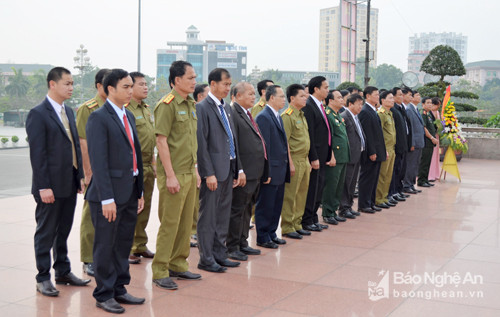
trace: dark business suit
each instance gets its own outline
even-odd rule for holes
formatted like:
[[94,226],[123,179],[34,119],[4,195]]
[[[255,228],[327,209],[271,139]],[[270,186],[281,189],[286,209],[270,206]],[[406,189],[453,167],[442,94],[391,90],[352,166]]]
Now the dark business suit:
[[[366,149],[361,155],[360,174],[358,186],[359,191],[358,204],[358,208],[372,208],[375,204],[376,189],[380,170],[381,162],[386,160],[386,151],[381,123],[379,116],[368,104],[365,104],[358,116],[358,118],[363,128],[364,133],[366,137]],[[374,154],[376,154],[376,160],[372,161],[369,157]]]
[[409,150],[406,157],[407,165],[405,175],[403,181],[403,185],[406,190],[411,189],[415,184],[419,166],[421,158],[422,150],[424,147],[424,141],[425,137],[424,124],[423,120],[419,112],[415,108],[417,107],[410,103],[407,107],[406,111],[408,119],[411,124],[411,147],[415,148],[413,151]]
[[[92,220],[95,230],[93,251],[96,285],[93,295],[98,302],[104,302],[111,298],[127,293],[125,286],[129,284],[130,279],[128,258],[133,241],[137,217],[138,199],[142,196],[143,188],[143,167],[141,151],[139,140],[135,126],[135,116],[130,112],[126,110],[129,126],[132,130],[137,161],[138,175],[133,177],[133,151],[126,132],[124,125],[107,100],[102,107],[91,114],[86,126],[89,157],[93,172],[93,176],[86,193],[85,198],[89,203]],[[101,202],[113,198],[116,205],[116,220],[110,223],[103,215]]]
[[355,188],[358,178],[362,148],[362,139],[366,140],[363,130],[360,123],[360,130],[359,132],[356,126],[355,119],[350,111],[344,111],[341,115],[345,122],[346,130],[349,142],[350,154],[350,160],[346,166],[346,173],[343,193],[341,198],[339,210],[342,211],[347,211],[352,208]]
[[406,171],[406,154],[410,148],[408,144],[410,127],[408,125],[406,115],[406,111],[401,109],[404,107],[395,103],[393,107],[389,110],[392,112],[395,125],[396,133],[395,158],[393,173],[389,191],[389,197],[403,191],[403,186],[402,181]]
[[246,185],[243,187],[238,186],[233,189],[233,193],[228,234],[226,244],[229,252],[239,251],[243,247],[248,247],[247,241],[252,208],[255,203],[259,189],[261,180],[267,180],[268,168],[268,164],[265,156],[264,147],[260,135],[260,131],[255,128],[245,111],[238,103],[234,103],[231,107],[233,113],[234,133],[239,145],[238,152],[241,164],[246,176]]
[[[71,271],[67,247],[67,240],[72,226],[77,192],[80,187],[80,180],[83,176],[80,146],[73,112],[69,107],[65,107],[77,157],[77,170],[73,165],[73,155],[72,144],[60,118],[50,103],[47,98],[29,112],[26,123],[26,127],[30,148],[30,158],[33,172],[32,185],[32,193],[37,204],[35,215],[37,225],[34,239],[36,263],[38,271],[36,278],[38,283],[50,279],[50,270],[51,264],[50,251],[53,247],[54,265],[56,277],[63,277]],[[40,189],[52,189],[56,202],[50,204],[43,203],[40,196]]]
[[265,109],[255,118],[266,144],[266,148],[269,162],[269,176],[271,180],[269,184],[262,184],[258,196],[255,211],[255,215],[257,238],[257,243],[265,243],[277,238],[276,231],[278,227],[279,220],[283,203],[285,183],[290,181],[290,170],[288,160],[288,150],[286,134],[283,126],[283,122],[280,116],[276,117],[270,106],[266,105]]
[[326,163],[331,159],[331,145],[328,141],[329,130],[328,121],[325,121],[325,117],[319,109],[312,97],[310,96],[307,101],[303,111],[307,121],[310,140],[309,162],[319,160],[320,168],[311,171],[305,210],[302,220],[302,225],[307,226],[318,223],[318,219],[317,212],[320,205],[324,186],[325,178]]
[[[223,104],[228,122],[232,132],[236,159],[230,160],[230,149],[229,136],[225,129],[219,106],[215,102],[210,95],[196,105],[198,119],[197,124],[197,132],[198,148],[197,152],[198,166],[198,171],[202,181],[200,189],[200,205],[197,232],[200,256],[199,265],[210,266],[227,259],[226,239],[228,231],[232,197],[232,189],[233,179],[237,179],[239,166],[238,161],[238,145],[229,105]],[[206,183],[206,178],[214,175],[217,179],[217,189],[213,191],[209,190]]]

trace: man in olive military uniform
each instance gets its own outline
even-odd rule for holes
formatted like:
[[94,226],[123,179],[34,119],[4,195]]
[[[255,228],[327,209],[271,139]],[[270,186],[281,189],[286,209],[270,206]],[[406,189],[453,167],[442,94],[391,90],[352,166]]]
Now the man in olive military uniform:
[[429,170],[432,158],[433,149],[438,142],[436,138],[436,128],[434,124],[432,115],[431,111],[432,105],[432,99],[428,97],[424,97],[422,100],[422,104],[423,108],[422,117],[424,125],[425,139],[424,148],[422,149],[422,153],[419,168],[417,184],[421,187],[429,187],[433,186],[428,182],[428,178]]
[[[345,101],[339,90],[332,90],[325,99],[325,104],[327,105],[326,112],[332,136],[331,140],[332,150],[331,160],[326,163],[325,180],[325,185],[322,194],[322,215],[325,223],[337,225],[339,221],[343,222],[347,219],[339,215],[336,212],[340,205],[340,200],[343,192],[346,172],[346,165],[350,160],[350,152],[349,143],[344,120],[338,111],[345,105]],[[354,220],[355,216],[351,214],[345,215]]]
[[281,114],[289,148],[290,179],[290,183],[285,183],[285,188],[283,204],[281,214],[281,227],[282,235],[294,239],[302,239],[303,235],[312,235],[309,231],[303,230],[302,225],[302,217],[305,208],[311,168],[308,158],[308,154],[310,149],[310,142],[307,121],[301,109],[306,105],[307,97],[303,85],[293,84],[287,88],[287,97],[290,107]]
[[377,207],[386,209],[390,207],[394,207],[396,205],[388,201],[388,194],[390,185],[392,178],[395,159],[396,129],[391,109],[394,105],[394,98],[391,91],[383,91],[380,95],[380,104],[381,106],[378,110],[378,115],[380,119],[382,128],[384,141],[387,154],[386,160],[381,163],[380,171],[376,191],[376,196],[375,203]]
[[[96,96],[82,104],[77,110],[76,121],[81,148],[83,165],[85,180],[85,189],[88,187],[92,177],[92,171],[89,158],[86,136],[86,125],[89,117],[92,112],[98,109],[103,105],[107,98],[104,88],[102,84],[104,77],[111,71],[108,69],[100,69],[95,76],[95,86],[97,90]],[[80,244],[81,260],[83,263],[83,268],[84,272],[91,276],[94,276],[93,261],[94,227],[92,223],[90,210],[88,202],[85,199],[82,212],[80,230]]]
[[159,101],[154,110],[156,142],[158,151],[157,166],[157,184],[159,191],[159,201],[158,212],[160,220],[160,226],[157,237],[156,253],[152,263],[153,282],[160,288],[169,289],[177,289],[177,284],[170,278],[175,277],[183,279],[200,279],[201,275],[189,272],[187,259],[190,252],[190,234],[192,225],[197,183],[199,179],[196,172],[197,152],[197,118],[194,100],[188,95],[194,91],[196,83],[196,74],[191,64],[184,61],[175,61],[170,68],[169,82],[173,87],[171,92]]
[[260,98],[258,102],[252,107],[251,114],[254,119],[265,107],[266,105],[265,95],[266,89],[269,86],[274,84],[273,80],[265,79],[257,83],[257,90],[260,96]]
[[133,94],[129,104],[124,106],[134,115],[136,122],[136,127],[141,147],[143,166],[143,179],[144,191],[143,195],[144,201],[144,208],[142,212],[138,214],[131,254],[129,257],[129,263],[135,264],[140,262],[140,257],[150,258],[154,258],[154,253],[147,248],[148,237],[145,230],[150,216],[152,196],[156,174],[156,161],[154,157],[155,137],[153,121],[149,107],[144,101],[148,95],[148,88],[145,75],[139,72],[133,72],[129,74],[134,80]]

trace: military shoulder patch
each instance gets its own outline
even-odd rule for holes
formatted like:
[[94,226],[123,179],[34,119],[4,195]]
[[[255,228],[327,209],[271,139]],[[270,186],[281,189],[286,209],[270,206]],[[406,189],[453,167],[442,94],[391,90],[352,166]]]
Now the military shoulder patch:
[[381,107],[379,107],[381,108],[377,111],[383,113],[385,112],[385,108]]
[[90,109],[94,108],[94,107],[98,106],[98,104],[96,100],[95,99],[91,99],[84,103],[84,106],[86,106]]
[[149,105],[145,103],[144,106],[147,108],[151,107]]
[[331,109],[327,108],[329,109],[326,109],[326,114],[330,114],[331,113]]
[[123,106],[126,108],[128,107],[130,103],[128,103]]
[[170,104],[170,103],[174,98],[175,96],[171,93],[167,95],[162,101],[162,102],[166,104]]
[[291,115],[294,111],[295,110],[289,107],[284,113],[288,115]]

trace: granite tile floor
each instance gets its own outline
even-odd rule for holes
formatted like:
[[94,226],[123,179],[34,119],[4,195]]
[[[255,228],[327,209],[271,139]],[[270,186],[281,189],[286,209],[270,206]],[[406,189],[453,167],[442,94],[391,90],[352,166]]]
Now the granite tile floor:
[[[406,316],[500,316],[500,197],[500,161],[464,159],[459,164],[462,182],[450,175],[433,188],[427,189],[395,207],[372,215],[366,214],[300,240],[287,239],[287,244],[276,250],[263,249],[261,256],[252,256],[238,268],[231,268],[224,274],[201,272],[196,268],[198,257],[198,249],[191,249],[190,268],[193,272],[201,273],[203,277],[201,281],[178,281],[179,289],[175,291],[162,290],[152,285],[151,260],[143,259],[141,264],[130,266],[132,278],[128,291],[133,295],[146,297],[146,304],[138,306],[126,306],[126,315],[135,316]],[[60,291],[59,297],[53,298],[44,297],[35,291],[35,264],[33,247],[34,221],[34,201],[30,195],[0,199],[0,298],[0,316],[111,316],[96,307],[92,295],[94,280],[87,287],[56,286]],[[68,241],[73,270],[78,276],[84,276],[79,259],[79,229],[83,196],[79,196],[73,228]],[[154,251],[159,223],[155,207],[147,230],[150,237],[149,247]],[[255,247],[255,230],[251,230],[251,245]],[[155,191],[153,206],[157,205],[158,193]]]

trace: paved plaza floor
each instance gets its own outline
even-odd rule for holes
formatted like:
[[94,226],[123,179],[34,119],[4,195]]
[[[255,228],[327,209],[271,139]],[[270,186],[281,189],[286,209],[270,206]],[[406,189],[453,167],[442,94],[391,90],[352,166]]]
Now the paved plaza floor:
[[[374,214],[366,214],[300,240],[287,239],[287,244],[276,250],[262,249],[262,256],[252,256],[238,268],[230,268],[222,275],[197,270],[198,250],[193,248],[189,258],[191,271],[203,274],[201,281],[178,281],[179,289],[175,291],[166,291],[152,285],[151,260],[143,259],[141,264],[130,266],[132,279],[128,292],[146,298],[146,304],[138,306],[125,306],[127,316],[394,316],[500,316],[500,161],[463,159],[459,164],[462,182],[450,175],[443,181],[391,209]],[[35,203],[30,195],[0,198],[0,316],[85,316],[111,316],[96,307],[92,294],[95,283],[94,279],[87,287],[57,286],[61,294],[55,298],[45,297],[35,291],[35,262],[33,244]],[[82,199],[80,194],[71,235],[68,240],[73,272],[84,277],[79,257],[79,233]],[[154,207],[147,231],[150,237],[149,248],[155,251],[156,233],[160,224]],[[251,245],[255,248],[255,230],[251,230]],[[155,191],[153,205],[157,206],[158,196]],[[2,166],[1,177],[5,177],[6,167]]]

